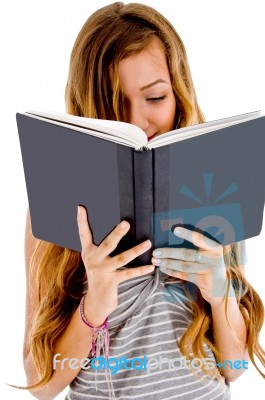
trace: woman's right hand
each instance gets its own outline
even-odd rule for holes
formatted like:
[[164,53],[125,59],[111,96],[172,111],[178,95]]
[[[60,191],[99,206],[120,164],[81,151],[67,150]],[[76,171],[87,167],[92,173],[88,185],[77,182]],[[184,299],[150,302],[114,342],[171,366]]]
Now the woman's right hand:
[[93,243],[91,231],[88,223],[86,209],[79,205],[77,219],[80,239],[82,248],[81,255],[86,271],[88,283],[88,291],[85,298],[84,307],[85,316],[90,323],[95,327],[101,325],[105,320],[118,306],[118,283],[152,272],[156,268],[152,264],[139,267],[117,270],[148,250],[151,246],[150,239],[136,246],[113,257],[108,256],[114,251],[122,237],[128,232],[130,225],[127,221],[123,221],[114,228],[114,229],[98,246]]

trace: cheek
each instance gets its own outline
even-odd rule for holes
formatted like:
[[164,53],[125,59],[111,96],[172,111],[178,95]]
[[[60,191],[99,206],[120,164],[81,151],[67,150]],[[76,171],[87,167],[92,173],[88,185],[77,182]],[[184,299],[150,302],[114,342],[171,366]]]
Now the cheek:
[[175,100],[170,102],[169,102],[162,107],[160,111],[161,112],[157,113],[157,118],[159,113],[159,123],[159,124],[163,130],[162,133],[175,129],[175,123],[176,105]]

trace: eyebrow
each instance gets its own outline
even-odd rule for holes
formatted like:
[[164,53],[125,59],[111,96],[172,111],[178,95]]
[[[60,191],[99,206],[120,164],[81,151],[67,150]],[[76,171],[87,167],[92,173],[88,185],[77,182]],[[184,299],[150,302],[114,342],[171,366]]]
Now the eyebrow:
[[169,83],[162,79],[159,79],[155,81],[148,84],[141,88],[140,87],[140,91],[143,91],[159,83],[164,83],[169,84]]

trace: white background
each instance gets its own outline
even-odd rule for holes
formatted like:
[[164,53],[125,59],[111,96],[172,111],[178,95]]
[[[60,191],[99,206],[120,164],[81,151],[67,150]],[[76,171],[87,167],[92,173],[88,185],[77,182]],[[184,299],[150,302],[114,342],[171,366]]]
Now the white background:
[[[69,56],[75,37],[88,16],[99,7],[109,3],[109,1],[91,0],[39,0],[11,0],[0,2],[0,27],[1,53],[0,76],[1,128],[0,141],[1,205],[0,209],[1,245],[1,302],[0,395],[1,399],[29,399],[33,397],[27,393],[10,388],[4,382],[25,385],[22,358],[22,344],[23,338],[25,289],[23,248],[25,215],[27,207],[27,197],[14,113],[31,109],[49,109],[64,112],[64,89],[67,77]],[[207,120],[211,120],[261,109],[265,112],[265,64],[264,51],[265,47],[264,0],[184,0],[164,1],[149,0],[141,2],[153,6],[171,21],[182,38],[186,47],[199,102]],[[264,249],[265,227],[260,235],[247,241],[248,256],[247,277],[265,301],[264,290]],[[264,381],[254,368],[250,367],[236,382],[232,383],[232,399],[239,400],[254,398],[258,400],[262,398],[261,390],[264,386]],[[260,341],[265,345],[264,328]],[[264,170],[261,175],[252,179],[264,179]],[[64,399],[63,393],[56,398]],[[249,158],[245,163],[252,163]]]

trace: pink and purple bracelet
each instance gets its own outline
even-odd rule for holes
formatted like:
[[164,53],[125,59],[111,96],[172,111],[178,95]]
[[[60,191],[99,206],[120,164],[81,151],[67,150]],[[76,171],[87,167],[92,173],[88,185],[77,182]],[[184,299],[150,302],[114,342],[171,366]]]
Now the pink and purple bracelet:
[[[80,315],[82,320],[86,325],[92,329],[94,333],[98,333],[97,334],[96,340],[93,333],[92,338],[92,357],[96,356],[97,360],[96,361],[95,366],[99,366],[99,360],[101,349],[102,347],[103,353],[103,357],[105,357],[108,365],[109,351],[109,340],[108,321],[107,317],[103,324],[98,327],[93,327],[87,320],[84,313],[84,306],[85,294],[81,299],[79,308],[80,310]],[[108,387],[110,391],[111,399],[115,399],[115,395],[113,385],[111,374],[108,367],[105,371]],[[97,368],[96,370],[96,375],[95,379],[96,389],[97,391]]]
[[[80,305],[80,314],[82,321],[96,333],[98,333],[96,340],[93,333],[92,338],[92,356],[94,356],[99,357],[100,353],[100,349],[103,348],[103,352],[105,357],[108,358],[109,352],[109,342],[108,321],[108,317],[103,323],[103,324],[98,327],[95,327],[90,324],[87,320],[84,313],[84,302],[86,294],[81,298]],[[104,343],[105,345],[105,350],[104,347]]]

